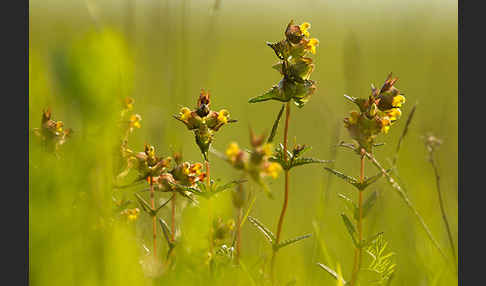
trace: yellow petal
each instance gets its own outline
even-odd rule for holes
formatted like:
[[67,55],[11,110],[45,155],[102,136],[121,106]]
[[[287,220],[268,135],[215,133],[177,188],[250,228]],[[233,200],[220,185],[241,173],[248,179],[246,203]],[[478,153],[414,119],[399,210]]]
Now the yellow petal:
[[395,107],[401,107],[402,104],[405,103],[406,100],[404,96],[400,95],[398,95],[394,97],[392,102],[392,106]]

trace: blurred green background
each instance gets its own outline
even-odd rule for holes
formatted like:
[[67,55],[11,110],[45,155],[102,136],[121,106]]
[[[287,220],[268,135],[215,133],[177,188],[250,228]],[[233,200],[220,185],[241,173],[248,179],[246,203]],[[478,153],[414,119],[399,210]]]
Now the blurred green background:
[[[439,207],[433,174],[421,136],[431,131],[444,142],[436,154],[447,211],[457,245],[457,150],[458,144],[457,1],[316,1],[192,1],[188,0],[44,1],[32,0],[29,13],[29,128],[39,127],[43,107],[51,107],[54,119],[61,120],[75,131],[61,161],[41,151],[36,141],[29,137],[29,273],[31,285],[226,285],[252,285],[252,276],[258,285],[259,261],[272,252],[263,236],[248,222],[242,228],[242,260],[247,267],[247,272],[231,267],[210,283],[204,262],[209,222],[207,203],[202,201],[200,206],[187,206],[177,217],[182,242],[175,251],[178,261],[174,271],[150,278],[144,246],[151,247],[149,218],[143,213],[135,224],[112,223],[109,218],[112,211],[113,150],[117,143],[116,123],[122,97],[130,96],[135,99],[135,111],[143,116],[142,127],[131,136],[130,147],[140,152],[145,142],[155,145],[159,154],[167,155],[180,150],[186,160],[198,161],[202,159],[190,133],[172,117],[183,106],[194,106],[201,87],[211,90],[213,109],[227,108],[238,122],[222,129],[217,135],[213,148],[223,151],[232,140],[249,148],[248,126],[258,133],[269,132],[281,104],[273,101],[249,105],[247,99],[265,91],[279,81],[279,74],[270,67],[278,60],[264,42],[281,40],[288,21],[311,22],[311,35],[321,40],[315,58],[316,68],[311,78],[317,82],[318,89],[305,108],[292,110],[288,142],[312,145],[310,156],[335,160],[335,168],[351,175],[359,175],[359,159],[352,153],[334,146],[341,140],[350,140],[341,120],[354,108],[342,95],[369,96],[371,82],[380,87],[390,71],[400,78],[396,85],[407,96],[402,118],[381,141],[387,144],[376,150],[376,157],[388,168],[408,114],[414,103],[418,102],[417,111],[401,150],[398,168],[402,184],[448,256],[449,246]],[[340,218],[345,209],[338,192],[356,199],[357,194],[349,185],[328,175],[320,165],[309,165],[292,171],[290,179],[290,200],[282,234],[284,239],[311,232],[314,236],[278,253],[277,271],[281,285],[295,279],[297,285],[335,285],[335,281],[315,263],[322,262],[334,268],[339,264],[345,277],[349,279],[353,261],[352,243]],[[383,230],[390,251],[396,252],[397,271],[391,285],[457,285],[456,274],[448,268],[412,214],[389,185],[382,179],[370,189],[379,191],[378,204],[364,223],[365,236]],[[270,200],[260,191],[251,214],[275,230],[283,198],[283,175],[277,180],[268,180],[276,199]],[[213,203],[214,212],[226,220],[234,216],[230,193],[223,193]],[[213,158],[211,176],[226,181],[240,177],[223,161]],[[168,248],[159,233],[160,258]],[[366,162],[365,172],[369,177],[378,171]],[[133,199],[131,189],[115,195]],[[160,215],[168,218],[168,210]]]

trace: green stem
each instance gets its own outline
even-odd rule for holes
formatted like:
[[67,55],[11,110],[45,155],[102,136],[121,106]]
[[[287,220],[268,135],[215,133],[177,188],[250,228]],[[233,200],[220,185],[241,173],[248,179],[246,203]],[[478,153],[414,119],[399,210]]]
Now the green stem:
[[[355,251],[354,264],[353,268],[352,279],[350,283],[351,286],[355,285],[361,265],[362,253],[362,249],[359,244]],[[358,210],[359,214],[358,219],[358,236],[359,240],[358,241],[361,245],[363,235],[362,228],[362,214],[363,194],[363,190],[359,190]],[[364,168],[365,150],[361,148],[361,156],[360,179],[360,183],[364,183]]]
[[[289,170],[285,170],[285,184],[284,201],[281,213],[279,218],[276,236],[275,244],[279,244],[280,238],[284,217],[287,209],[288,203],[289,181]],[[284,161],[287,162],[287,158],[288,130],[290,114],[290,100],[286,105],[286,115],[284,133]],[[272,286],[274,283],[274,267],[277,250],[275,247],[273,250],[271,262],[271,272]]]
[[[149,177],[150,183],[150,188],[151,206],[154,211],[155,209],[155,200],[154,195],[155,197],[155,192],[153,186],[153,180],[152,176]],[[154,258],[156,255],[156,217],[154,214],[153,219],[153,250]]]
[[452,257],[454,260],[454,265],[457,273],[457,261],[456,252],[452,235],[449,222],[446,214],[442,196],[442,194],[440,186],[440,178],[437,166],[433,158],[433,154],[430,154],[430,160],[429,160],[433,167],[436,181],[436,187],[438,195],[439,201],[442,217],[446,227],[446,229],[448,236],[449,242],[451,247]]

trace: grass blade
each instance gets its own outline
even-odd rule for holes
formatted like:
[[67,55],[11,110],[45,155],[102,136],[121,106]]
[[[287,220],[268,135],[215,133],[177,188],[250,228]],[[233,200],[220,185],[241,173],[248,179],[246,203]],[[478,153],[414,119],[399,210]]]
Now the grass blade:
[[344,286],[347,282],[341,277],[335,271],[329,267],[321,263],[317,263],[317,265],[323,269],[328,273],[335,279],[338,281],[342,281],[341,282]]
[[272,129],[269,138],[267,139],[267,143],[269,143],[273,142],[273,140],[276,134],[278,128],[279,122],[282,116],[285,106],[285,104],[282,104],[282,106],[274,123],[272,127]]
[[260,231],[261,231],[270,243],[273,244],[276,239],[275,235],[266,227],[260,222],[257,219],[250,216],[249,215],[248,220]]

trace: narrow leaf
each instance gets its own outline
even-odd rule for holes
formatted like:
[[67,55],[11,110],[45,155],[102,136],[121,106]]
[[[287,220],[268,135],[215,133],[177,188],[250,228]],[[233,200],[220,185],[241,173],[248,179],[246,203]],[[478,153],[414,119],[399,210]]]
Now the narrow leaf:
[[257,219],[250,216],[249,215],[248,219],[257,229],[261,231],[270,243],[273,244],[276,239],[276,238],[272,232],[260,222]]
[[298,166],[315,163],[319,163],[322,164],[331,162],[333,161],[317,159],[313,158],[297,158],[293,160],[292,159],[290,168],[292,168]]
[[362,212],[362,218],[365,218],[369,212],[376,202],[377,200],[377,193],[375,190],[366,200],[363,205]]
[[135,193],[135,195],[139,203],[144,211],[150,214],[150,211],[152,211],[151,205],[145,200],[137,193]]
[[172,195],[169,199],[162,204],[155,210],[153,211],[154,213],[154,215],[156,215],[160,209],[166,205],[167,205],[167,203],[171,201],[174,197],[174,195]]
[[304,235],[290,239],[285,240],[281,242],[277,245],[275,247],[276,251],[277,250],[284,247],[297,242],[304,239],[311,237],[311,234],[306,234]]
[[348,183],[352,184],[353,186],[358,187],[359,183],[358,182],[355,178],[348,176],[334,169],[328,168],[329,167],[324,167],[324,169],[335,175],[340,178],[344,180]]
[[159,217],[159,222],[161,226],[164,237],[166,240],[169,246],[170,247],[172,243],[171,238],[170,240],[171,234],[171,232],[167,224],[163,219]]
[[355,235],[356,231],[354,227],[354,226],[350,220],[347,216],[347,215],[343,213],[341,216],[346,227],[346,228],[352,239],[354,244],[358,247],[358,243],[356,240]]
[[339,193],[338,196],[340,198],[345,202],[346,206],[351,213],[353,213],[355,218],[357,218],[356,214],[358,213],[358,208],[356,204],[351,199],[347,197],[343,194]]
[[267,141],[267,143],[271,143],[273,140],[276,134],[278,128],[279,122],[282,116],[285,106],[285,104],[282,104],[282,106],[274,123],[272,127],[271,133]]
[[339,276],[334,270],[327,266],[321,263],[317,263],[318,267],[319,266],[332,276],[333,278],[337,280],[341,280],[342,284],[346,284],[347,282],[341,277],[339,277]]
[[372,236],[364,241],[363,242],[361,246],[363,247],[367,247],[368,246],[379,236],[384,234],[384,232],[380,232]]
[[[361,185],[360,183],[360,190],[364,190],[365,189],[370,185],[377,181],[379,179],[383,177],[383,173],[379,173],[371,177],[366,179]],[[385,172],[389,173],[392,169],[389,169]]]

